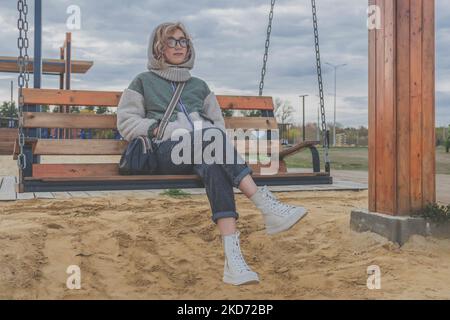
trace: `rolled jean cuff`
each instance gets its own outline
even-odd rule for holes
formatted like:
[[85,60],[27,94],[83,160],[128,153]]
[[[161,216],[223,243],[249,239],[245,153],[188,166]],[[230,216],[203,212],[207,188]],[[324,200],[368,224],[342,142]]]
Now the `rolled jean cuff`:
[[233,211],[223,211],[221,212],[213,213],[212,218],[213,221],[216,225],[219,219],[228,218],[234,218],[237,220],[239,219],[239,215],[237,212]]
[[252,169],[248,166],[246,166],[235,178],[234,176],[233,182],[233,186],[237,188],[239,187],[240,183],[244,177],[248,175],[249,173],[250,175],[253,173]]

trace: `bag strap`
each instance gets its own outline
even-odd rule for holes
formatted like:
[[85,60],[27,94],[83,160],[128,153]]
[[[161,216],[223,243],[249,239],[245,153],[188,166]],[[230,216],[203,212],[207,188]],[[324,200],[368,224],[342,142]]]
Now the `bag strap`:
[[164,132],[169,121],[169,119],[173,112],[181,96],[181,94],[184,88],[186,83],[184,82],[179,82],[172,98],[163,117],[159,126],[158,133],[156,139],[157,140],[161,140],[163,136]]

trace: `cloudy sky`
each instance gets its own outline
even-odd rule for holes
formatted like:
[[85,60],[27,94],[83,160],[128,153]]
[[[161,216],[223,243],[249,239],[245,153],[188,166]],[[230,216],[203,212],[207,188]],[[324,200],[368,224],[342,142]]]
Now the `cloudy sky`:
[[[73,31],[73,59],[94,61],[94,66],[86,75],[74,75],[72,89],[111,90],[123,90],[138,73],[146,70],[148,37],[155,26],[164,21],[182,21],[192,34],[197,56],[192,74],[205,80],[216,94],[257,95],[261,70],[270,0],[186,0],[182,1],[166,0],[130,0],[126,2],[101,0],[43,0],[43,57],[56,59],[66,31]],[[366,16],[367,0],[318,0],[318,7],[322,62],[348,65],[338,70],[337,121],[346,126],[367,125],[367,39]],[[270,52],[264,94],[290,100],[296,111],[294,122],[301,122],[299,94],[309,94],[306,104],[307,122],[317,120],[317,85],[310,1],[278,0],[275,7]],[[450,9],[450,0],[437,0],[437,98],[436,125],[446,125],[450,123]],[[16,0],[0,0],[0,55],[17,56]],[[324,65],[324,79],[327,121],[332,121],[334,101],[334,83],[333,70]],[[72,4],[81,8],[81,30],[67,30],[66,23],[69,15],[66,11]],[[9,87],[12,74],[2,73],[0,77],[0,101],[9,100]],[[53,76],[44,76],[43,88],[58,88],[58,79]],[[29,0],[31,13],[34,2]]]

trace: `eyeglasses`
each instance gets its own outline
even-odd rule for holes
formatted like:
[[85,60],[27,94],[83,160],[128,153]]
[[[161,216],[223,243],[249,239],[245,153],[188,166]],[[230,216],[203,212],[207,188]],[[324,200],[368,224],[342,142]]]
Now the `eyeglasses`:
[[189,39],[184,38],[178,39],[178,40],[172,37],[169,37],[167,41],[167,45],[171,48],[175,48],[177,44],[178,43],[181,47],[186,48],[189,44]]

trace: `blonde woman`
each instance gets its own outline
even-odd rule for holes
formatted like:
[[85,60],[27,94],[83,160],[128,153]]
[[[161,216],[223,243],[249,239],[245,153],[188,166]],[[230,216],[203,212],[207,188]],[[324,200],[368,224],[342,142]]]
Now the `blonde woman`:
[[[179,23],[162,23],[154,29],[149,39],[148,56],[148,71],[137,75],[122,95],[118,108],[117,126],[120,133],[128,142],[143,134],[153,139],[157,136],[159,123],[171,99],[177,82],[186,82],[179,104],[172,115],[161,139],[156,140],[159,170],[159,174],[198,174],[203,181],[212,212],[212,221],[217,225],[221,235],[225,254],[223,282],[235,285],[258,283],[260,278],[246,263],[241,252],[239,238],[240,234],[236,226],[236,221],[239,217],[235,204],[233,187],[240,189],[255,205],[262,213],[265,223],[267,233],[274,234],[287,230],[307,214],[307,209],[282,203],[265,187],[257,187],[252,178],[252,171],[227,138],[224,121],[220,107],[214,94],[203,80],[190,75],[190,71],[194,66],[195,52],[192,40],[184,25]],[[175,164],[172,158],[172,151],[183,141],[194,141],[183,139],[173,139],[173,134],[184,128],[192,138],[196,129],[195,123],[201,124],[202,134],[212,130],[223,139],[224,152],[232,152],[235,160],[233,163],[220,162],[207,164],[203,162],[199,164],[193,161],[179,164]],[[209,144],[204,138],[202,144],[192,147],[191,160]]]

